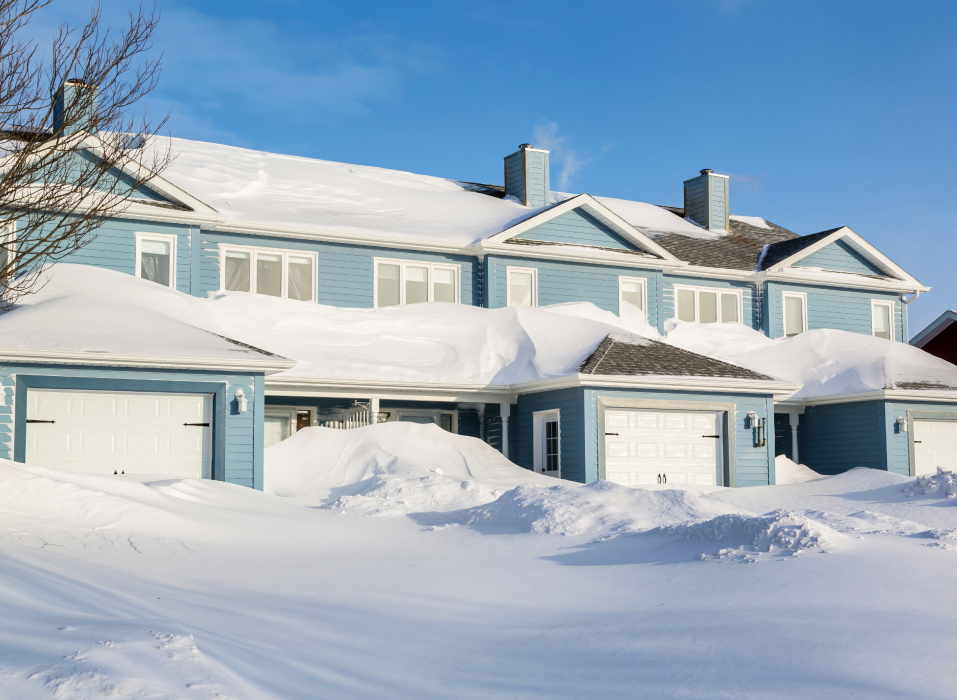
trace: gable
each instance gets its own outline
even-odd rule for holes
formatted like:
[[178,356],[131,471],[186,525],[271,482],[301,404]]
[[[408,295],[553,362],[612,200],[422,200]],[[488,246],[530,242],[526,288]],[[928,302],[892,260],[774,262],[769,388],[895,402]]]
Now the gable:
[[854,249],[843,239],[839,239],[793,263],[793,267],[803,267],[868,275],[887,276],[887,272],[868,260]]
[[[135,179],[117,168],[111,168],[108,178],[104,178],[100,183],[99,189],[120,192],[127,192],[130,198],[138,201],[149,202],[156,202],[168,204],[178,204],[145,185],[134,187]],[[78,157],[90,162],[97,162],[98,160],[96,156],[87,151],[79,151]],[[83,167],[78,162],[77,169]]]
[[575,208],[519,234],[512,238],[564,244],[609,248],[620,250],[635,251],[640,249],[619,235],[610,227],[580,208]]

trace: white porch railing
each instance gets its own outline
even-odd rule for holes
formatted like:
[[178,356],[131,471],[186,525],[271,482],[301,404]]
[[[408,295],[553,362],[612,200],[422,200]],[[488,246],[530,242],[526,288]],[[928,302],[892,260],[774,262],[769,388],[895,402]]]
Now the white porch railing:
[[333,418],[322,416],[317,416],[317,426],[336,429],[349,429],[367,426],[372,424],[372,414],[370,410],[364,409],[339,414]]

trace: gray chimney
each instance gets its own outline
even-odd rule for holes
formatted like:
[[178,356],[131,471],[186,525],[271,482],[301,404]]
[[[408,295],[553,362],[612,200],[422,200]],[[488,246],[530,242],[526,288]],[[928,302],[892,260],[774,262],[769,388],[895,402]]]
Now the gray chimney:
[[55,134],[65,136],[81,131],[93,133],[97,132],[97,88],[77,79],[71,79],[64,82],[53,96],[53,129]]
[[685,216],[712,231],[729,231],[729,176],[716,174],[711,169],[702,169],[699,176],[684,182],[684,204]]
[[521,144],[518,151],[504,158],[505,172],[505,187],[506,195],[511,195],[517,198],[526,207],[542,207],[550,204],[549,151],[535,148],[530,144]]

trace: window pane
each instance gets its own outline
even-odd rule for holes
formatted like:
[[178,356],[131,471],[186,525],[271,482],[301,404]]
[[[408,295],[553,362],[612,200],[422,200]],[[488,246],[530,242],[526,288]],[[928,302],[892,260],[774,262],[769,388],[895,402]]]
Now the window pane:
[[679,289],[677,292],[677,316],[679,321],[695,321],[695,295],[693,290],[687,290]]
[[885,305],[875,305],[873,308],[873,318],[874,336],[881,338],[891,340],[890,307]]
[[738,297],[734,294],[721,294],[721,319],[723,323],[735,323],[739,322],[738,313]]
[[278,297],[282,295],[282,257],[278,255],[260,253],[256,255],[257,271],[257,292],[261,294],[269,295]]
[[713,292],[698,291],[699,301],[699,323],[716,323],[718,319],[717,316],[717,294]]
[[545,423],[545,472],[551,472],[558,471],[559,465],[559,452],[558,421],[550,421]]
[[516,307],[531,307],[533,299],[532,289],[533,281],[533,274],[528,272],[518,272],[512,271],[509,275],[508,283],[509,287],[510,305]]
[[643,298],[643,292],[641,283],[637,282],[621,281],[621,293],[622,301],[642,310],[644,309]]
[[433,301],[455,303],[455,270],[440,268],[433,269]]
[[290,417],[284,416],[271,416],[267,415],[264,419],[264,446],[268,448],[290,437],[291,433],[291,421]]
[[452,432],[452,414],[439,414],[439,424],[442,429],[448,432]]
[[785,335],[789,337],[797,335],[804,332],[803,307],[803,299],[800,297],[789,296],[785,298]]
[[312,271],[312,259],[304,256],[290,256],[288,259],[288,297],[292,299],[307,301],[312,301],[313,274]]
[[379,263],[377,271],[377,307],[386,307],[400,304],[400,266],[393,264],[385,264]]
[[405,303],[409,304],[428,302],[428,267],[406,266],[405,271],[405,290],[406,296]]
[[399,422],[410,422],[420,424],[435,424],[436,422],[434,415],[408,414],[401,414],[399,418]]
[[167,241],[147,240],[141,240],[141,264],[140,277],[165,286],[170,286],[170,245]]
[[226,251],[225,258],[225,282],[227,291],[239,291],[250,292],[250,254],[245,252],[231,251]]

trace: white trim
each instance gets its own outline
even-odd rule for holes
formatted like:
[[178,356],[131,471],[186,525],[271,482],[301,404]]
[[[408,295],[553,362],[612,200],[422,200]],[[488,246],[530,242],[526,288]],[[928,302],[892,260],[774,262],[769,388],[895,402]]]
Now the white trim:
[[136,231],[135,234],[135,276],[142,278],[142,244],[144,240],[153,240],[165,242],[170,245],[170,278],[168,287],[176,291],[177,285],[177,248],[178,236],[174,234],[157,233]]
[[378,266],[382,264],[398,265],[400,269],[399,288],[400,299],[399,306],[406,306],[405,271],[406,266],[421,267],[427,267],[429,271],[428,290],[428,302],[434,302],[434,269],[452,269],[455,277],[454,286],[455,299],[453,303],[461,304],[461,265],[456,263],[435,262],[404,259],[373,257],[373,308],[388,308],[378,306],[378,300],[379,283]]
[[[545,410],[533,412],[533,465],[534,471],[546,475],[561,478],[561,422],[560,409]],[[550,473],[546,470],[545,431],[546,424],[553,421],[558,423],[558,471]]]
[[0,362],[20,362],[34,364],[75,364],[101,366],[125,366],[202,369],[249,370],[263,371],[267,374],[280,372],[296,367],[296,361],[278,357],[260,360],[248,359],[223,359],[213,358],[156,356],[112,353],[39,350],[0,348]]
[[874,323],[875,319],[874,311],[876,306],[880,306],[888,308],[889,330],[889,340],[896,342],[895,311],[895,303],[890,301],[871,299],[871,316],[872,336],[876,337],[876,331]]
[[883,400],[901,402],[915,401],[920,402],[947,403],[957,403],[957,390],[879,390],[873,391],[838,395],[809,397],[797,399],[784,399],[775,402],[775,408],[801,407],[861,402],[866,401]]
[[633,283],[636,282],[640,284],[642,292],[642,306],[641,311],[646,321],[648,317],[648,311],[647,278],[641,277],[634,277],[619,275],[618,280],[619,295],[618,300],[619,305],[618,314],[622,318],[622,312],[624,301],[622,297],[623,293],[622,286],[623,282]]
[[280,255],[282,259],[281,296],[277,298],[288,298],[288,274],[289,256],[298,256],[311,258],[312,264],[312,278],[311,303],[317,303],[318,287],[318,256],[316,252],[301,250],[226,243],[220,242],[219,246],[220,284],[220,292],[226,292],[226,255],[229,250],[249,254],[250,272],[250,286],[249,293],[258,293],[256,289],[257,283],[256,274],[257,268],[256,259],[259,254],[274,255]]
[[953,324],[957,322],[957,311],[953,310],[947,310],[931,323],[918,333],[909,341],[911,345],[921,348],[939,335]]
[[613,229],[620,235],[643,250],[654,254],[667,261],[680,262],[677,258],[659,245],[646,235],[588,194],[581,194],[544,210],[507,229],[485,239],[484,242],[493,244],[505,241],[579,207]]
[[807,296],[807,292],[782,291],[781,307],[782,315],[782,329],[781,338],[789,337],[787,334],[787,321],[786,298],[791,297],[801,298],[802,303],[802,321],[803,327],[801,333],[808,332],[808,319]]
[[[16,243],[17,220],[13,220],[0,224],[0,243]],[[11,262],[16,262],[18,251],[15,245],[11,250],[6,251]],[[0,269],[4,266],[0,264]]]
[[512,273],[530,273],[532,276],[532,291],[531,308],[537,308],[539,304],[538,299],[538,268],[528,268],[512,266],[506,266],[506,306],[512,307],[512,287],[510,278]]
[[[426,416],[437,417],[441,415],[451,415],[451,434],[458,434],[458,411],[454,409],[414,409],[390,407],[391,408],[382,409],[378,412],[390,412],[389,422],[401,422],[401,415],[420,416]],[[437,421],[432,421],[438,426],[441,428],[441,424]]]
[[[743,311],[743,290],[734,288],[725,288],[695,285],[673,284],[674,318],[678,319],[678,290],[690,291],[694,293],[694,310],[695,316],[694,323],[701,323],[699,319],[700,313],[700,292],[717,293],[717,324],[731,323],[744,324]],[[738,321],[725,322],[722,317],[721,294],[736,295]]]

